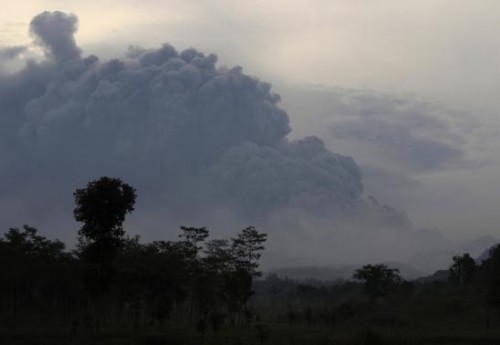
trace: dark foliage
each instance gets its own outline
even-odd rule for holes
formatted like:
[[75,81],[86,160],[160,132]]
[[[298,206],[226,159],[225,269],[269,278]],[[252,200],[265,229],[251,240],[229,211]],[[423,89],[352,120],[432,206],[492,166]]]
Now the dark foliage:
[[[136,194],[134,189],[118,179],[104,177],[75,192],[75,220],[82,222],[77,250],[67,251],[62,241],[47,239],[31,226],[9,229],[0,240],[0,260],[3,264],[0,274],[0,343],[128,344],[199,343],[281,344],[318,343],[407,343],[407,339],[395,337],[398,328],[402,332],[430,329],[460,329],[464,326],[488,330],[500,322],[499,313],[490,313],[490,309],[500,311],[500,245],[491,249],[489,258],[478,265],[468,254],[453,257],[449,271],[450,281],[404,281],[397,270],[384,265],[366,265],[355,271],[353,278],[357,281],[306,281],[298,282],[272,275],[260,279],[259,262],[267,236],[250,226],[229,239],[210,239],[209,232],[205,227],[180,227],[179,240],[144,243],[137,237],[128,237],[122,227],[126,215],[133,210]],[[409,343],[456,343],[463,338],[432,335],[422,340]],[[469,343],[482,343],[474,338]],[[493,344],[499,337],[491,336]]]
[[399,274],[399,269],[392,269],[383,264],[379,264],[377,265],[366,265],[359,269],[354,273],[353,278],[363,282],[363,286],[371,301],[373,302],[378,298],[383,297],[395,291],[399,287],[402,282],[402,278]]
[[467,253],[460,256],[458,255],[453,257],[453,263],[449,269],[449,280],[452,284],[457,285],[467,285],[472,283],[476,272],[477,266],[475,260]]
[[266,236],[252,227],[244,228],[234,239],[226,240],[220,239],[208,240],[209,232],[206,228],[182,227],[179,241],[157,241],[150,243],[141,243],[138,237],[127,237],[122,227],[126,215],[133,211],[136,197],[136,190],[117,178],[102,177],[75,191],[74,219],[83,224],[78,233],[79,244],[75,252],[67,252],[63,243],[58,240],[50,240],[38,234],[35,228],[25,226],[21,229],[10,229],[0,241],[0,262],[9,263],[0,273],[0,318],[15,324],[16,320],[36,320],[36,324],[45,325],[47,320],[58,323],[52,318],[45,319],[41,316],[49,309],[69,326],[72,334],[99,334],[103,327],[112,324],[130,325],[134,329],[148,325],[156,325],[161,330],[172,317],[179,322],[193,325],[203,335],[209,325],[215,332],[230,320],[247,322],[252,314],[247,302],[253,293],[253,279],[259,275],[258,262]]

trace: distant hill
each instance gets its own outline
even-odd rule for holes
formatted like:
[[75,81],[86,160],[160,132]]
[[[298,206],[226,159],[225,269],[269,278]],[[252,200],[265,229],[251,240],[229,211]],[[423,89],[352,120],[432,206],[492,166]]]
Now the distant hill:
[[500,242],[498,239],[491,236],[483,236],[453,249],[452,248],[441,250],[435,250],[423,252],[411,257],[408,261],[409,264],[419,270],[428,274],[444,269],[447,269],[451,264],[453,256],[468,253],[474,258],[478,257],[477,261],[479,264],[482,260],[478,258],[483,256],[485,251],[487,252],[491,247]]
[[[317,280],[326,281],[351,280],[355,270],[363,266],[364,265],[347,265],[343,266],[313,266],[291,267],[287,267],[271,269],[266,272],[268,274],[275,274],[279,277],[283,278],[287,278],[299,281]],[[396,262],[383,262],[391,268],[396,268],[400,270],[401,275],[404,279],[411,280],[424,276],[424,273],[415,269],[415,268],[408,264]]]
[[[450,256],[450,258],[447,266],[451,265],[453,255],[460,255],[468,252],[471,256],[476,258],[475,260],[478,265],[480,264],[489,257],[489,253],[492,248],[499,243],[497,239],[491,236],[484,236],[477,239],[468,244],[465,245],[460,248],[461,253],[443,252],[439,252],[438,256],[442,256],[445,253],[454,254]],[[420,278],[416,280],[423,283],[435,281],[446,281],[449,276],[449,272],[445,265],[441,269],[436,271],[431,275]],[[436,257],[431,254],[427,253],[429,260]]]
[[417,282],[422,283],[436,282],[447,281],[449,276],[449,272],[446,268],[446,270],[439,270],[434,273],[434,274],[416,279]]
[[497,238],[490,236],[483,236],[465,245],[460,248],[464,253],[469,253],[473,257],[478,257],[478,259],[486,252],[491,248],[500,242]]
[[[453,256],[468,253],[473,257],[477,257],[476,262],[479,264],[488,257],[490,249],[500,241],[492,236],[483,236],[461,246],[456,249],[427,251],[419,254],[409,259],[409,263],[393,262],[388,261],[382,263],[391,268],[398,268],[403,278],[407,280],[415,280],[419,282],[444,281],[448,280],[448,269],[452,262]],[[346,280],[351,280],[354,271],[364,265],[358,265],[320,266],[313,266],[281,267],[267,270],[265,274],[275,274],[281,278],[286,278],[298,281],[313,281],[332,282]]]
[[486,249],[477,257],[476,262],[477,263],[479,264],[488,259],[490,255],[490,250],[500,243],[495,243],[497,244],[493,245]]

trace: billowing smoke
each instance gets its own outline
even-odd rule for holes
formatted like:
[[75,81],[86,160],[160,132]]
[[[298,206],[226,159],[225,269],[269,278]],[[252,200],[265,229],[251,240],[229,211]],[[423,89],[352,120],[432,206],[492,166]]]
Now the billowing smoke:
[[5,60],[11,60],[16,58],[28,49],[24,46],[20,45],[18,46],[10,47],[0,48],[0,61]]
[[[289,239],[283,246],[314,235],[313,222],[322,222],[315,239],[334,241],[333,234],[349,231],[357,235],[368,223],[371,233],[365,242],[369,243],[378,230],[390,231],[389,237],[413,228],[404,212],[378,203],[377,199],[363,200],[360,196],[363,189],[360,170],[352,158],[332,153],[317,136],[291,140],[286,137],[290,131],[288,114],[280,106],[280,97],[271,91],[271,85],[244,74],[241,67],[228,68],[216,67],[217,57],[189,49],[179,52],[168,44],[152,51],[132,46],[125,58],[102,62],[94,55],[84,57],[74,38],[78,22],[76,16],[57,12],[45,12],[32,19],[30,30],[35,43],[44,50],[44,60],[27,60],[22,70],[0,78],[0,169],[2,229],[25,222],[52,228],[56,234],[67,240],[75,235],[70,223],[73,191],[91,179],[104,175],[119,176],[139,190],[138,215],[131,221],[146,238],[151,228],[156,227],[155,238],[165,228],[164,219],[203,221],[201,214],[213,214],[205,220],[214,224],[264,224],[265,230]],[[13,57],[22,51],[13,50],[9,56]]]
[[74,38],[74,34],[77,30],[77,17],[74,15],[70,15],[57,11],[52,13],[46,11],[36,16],[30,23],[30,30],[34,37],[36,43],[44,49],[48,57],[53,59],[58,62],[62,62],[77,58],[81,55],[81,50],[77,46]]
[[[436,192],[436,187],[442,187],[444,183],[425,191],[427,184],[440,177],[442,182],[451,180],[452,174],[480,168],[489,163],[487,148],[493,146],[490,139],[495,136],[486,133],[475,117],[462,111],[454,110],[442,104],[425,100],[409,95],[399,95],[383,93],[370,90],[358,90],[335,88],[307,87],[309,88],[282,90],[286,107],[294,124],[294,135],[319,135],[325,142],[326,146],[354,156],[363,174],[364,193],[373,194],[384,201],[410,209],[415,220],[415,202],[429,203],[429,195]],[[300,114],[306,111],[309,116],[307,121],[302,120]],[[443,209],[431,205],[438,211]],[[444,217],[450,219],[457,217]]]
[[331,208],[337,206],[343,206],[357,200],[362,190],[361,177],[360,172],[352,158],[334,154],[327,150],[321,140],[315,137],[308,137],[303,139],[284,143],[276,147],[260,146],[250,143],[231,148],[226,152],[210,170],[210,177],[219,188],[229,194],[235,203],[241,202],[244,208],[251,209],[257,207],[263,211],[269,209],[290,204],[299,205],[306,209]]

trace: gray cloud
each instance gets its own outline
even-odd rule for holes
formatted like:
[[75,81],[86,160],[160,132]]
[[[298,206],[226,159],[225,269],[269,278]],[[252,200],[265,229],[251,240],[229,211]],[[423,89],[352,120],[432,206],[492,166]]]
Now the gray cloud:
[[77,30],[78,19],[75,15],[63,13],[58,11],[52,12],[45,11],[33,18],[30,24],[30,31],[34,37],[36,42],[42,46],[45,50],[46,54],[51,56],[56,62],[60,62],[77,58],[81,55],[81,50],[77,46],[74,38],[74,34]]
[[425,198],[424,184],[417,179],[402,173],[395,172],[390,170],[386,170],[382,167],[378,167],[369,165],[361,165],[360,168],[363,174],[364,191],[368,195],[375,195],[385,202],[391,205],[398,205],[403,208],[411,210],[411,206],[419,199]]
[[[440,103],[418,98],[414,96],[382,93],[371,90],[360,90],[311,86],[281,87],[284,104],[289,113],[294,130],[291,135],[296,138],[306,135],[319,135],[328,148],[352,156],[359,165],[363,176],[364,196],[375,195],[381,202],[407,209],[412,219],[420,227],[437,227],[452,239],[472,237],[496,233],[498,223],[495,206],[498,202],[498,189],[495,183],[499,170],[498,160],[495,155],[498,145],[498,127],[495,121],[485,121],[480,114],[452,109]],[[430,150],[429,155],[424,148]]]
[[322,104],[321,113],[317,115],[331,131],[330,137],[338,146],[348,142],[351,147],[364,148],[365,152],[356,152],[356,158],[366,164],[378,165],[369,159],[370,152],[377,150],[377,159],[382,159],[381,167],[389,167],[413,173],[422,173],[445,169],[470,166],[467,156],[477,125],[461,113],[430,102],[412,97],[378,93],[373,91],[363,90],[334,89],[311,91],[311,103]]
[[167,203],[176,204],[185,199],[187,204],[194,204],[186,198],[179,197],[186,185],[195,185],[207,193],[202,200],[218,197],[241,201],[245,209],[261,209],[268,212],[274,207],[286,205],[305,193],[313,194],[323,189],[335,205],[337,199],[356,200],[362,189],[360,172],[352,159],[329,152],[319,138],[309,138],[298,141],[288,141],[289,125],[288,115],[279,105],[280,97],[271,91],[271,85],[245,75],[240,67],[216,68],[217,57],[189,49],[179,52],[167,43],[158,49],[131,48],[126,59],[101,62],[94,55],[82,58],[73,37],[77,21],[76,17],[58,12],[45,12],[32,19],[31,29],[36,35],[36,42],[47,49],[47,60],[40,62],[28,61],[22,71],[0,79],[0,95],[3,127],[2,150],[7,159],[2,167],[2,175],[16,181],[9,184],[13,191],[26,179],[35,182],[57,180],[57,184],[66,188],[80,181],[102,174],[118,175],[154,193],[169,194]]
[[[32,19],[31,28],[36,42],[46,50],[46,60],[39,62],[28,60],[21,70],[11,75],[0,76],[0,186],[3,191],[0,204],[8,210],[0,225],[4,228],[26,221],[48,227],[67,240],[75,237],[73,232],[65,232],[71,224],[72,191],[91,179],[104,175],[118,176],[136,187],[140,195],[138,209],[132,221],[146,235],[157,235],[165,225],[202,221],[207,214],[212,213],[205,224],[211,226],[259,224],[279,236],[290,229],[279,244],[288,246],[290,253],[305,240],[323,239],[332,243],[338,240],[352,241],[351,250],[355,245],[355,235],[371,230],[363,245],[371,244],[377,233],[387,231],[373,251],[384,251],[383,238],[406,238],[407,246],[400,249],[399,257],[403,257],[406,249],[411,247],[413,226],[405,212],[372,199],[366,200],[361,197],[363,190],[361,173],[353,158],[331,152],[322,140],[314,136],[291,138],[288,113],[280,106],[280,97],[273,92],[270,85],[244,73],[241,67],[217,68],[217,56],[190,49],[179,51],[167,43],[157,49],[130,48],[126,58],[103,61],[92,55],[83,57],[73,37],[78,18],[58,12],[45,12]],[[359,120],[356,115],[360,109],[354,107],[351,111],[353,118],[343,123],[344,133],[352,137]],[[376,116],[370,123],[375,132],[382,132],[376,122],[385,120]],[[454,155],[444,150],[438,161]],[[388,133],[395,133],[402,124],[396,123]],[[411,132],[411,143],[418,142],[417,136]],[[417,118],[426,129],[430,122]],[[377,106],[371,100],[362,107]],[[427,166],[415,158],[410,158],[422,166]],[[450,136],[444,143],[456,140]],[[427,150],[423,143],[418,150]],[[440,165],[431,161],[432,168]]]
[[243,207],[252,208],[257,204],[260,209],[265,209],[292,204],[299,205],[305,209],[324,210],[329,209],[330,213],[335,206],[351,204],[358,199],[362,191],[361,174],[356,164],[352,158],[332,153],[326,149],[323,142],[316,137],[308,137],[303,139],[284,143],[278,147],[262,147],[252,144],[248,144],[230,149],[210,171],[214,184],[230,191],[234,202],[241,202]]
[[409,207],[414,200],[421,198],[424,184],[419,181],[429,175],[477,169],[489,163],[477,153],[484,152],[485,135],[481,135],[482,129],[463,113],[447,109],[441,105],[413,97],[379,93],[367,90],[310,87],[297,89],[285,89],[285,105],[289,109],[296,136],[313,134],[321,136],[329,147],[352,155],[361,166],[367,194],[375,194],[387,202]]
[[454,166],[464,159],[465,153],[463,147],[465,142],[465,138],[454,132],[449,122],[438,113],[441,109],[426,103],[404,98],[386,97],[375,94],[365,93],[342,101],[349,102],[349,111],[342,112],[337,121],[332,125],[333,135],[339,140],[348,140],[352,139],[381,148],[390,156],[412,171],[424,171],[440,169]]
[[333,89],[311,88],[286,92],[285,101],[296,127],[304,131],[320,134],[333,147],[340,147],[347,151],[362,163],[412,174],[424,173],[448,169],[465,168],[472,165],[468,157],[469,151],[478,139],[474,132],[478,130],[478,125],[461,113],[430,102],[413,97],[379,93],[368,90]]
[[0,61],[3,60],[11,60],[16,58],[27,50],[27,47],[20,45],[16,46],[10,47],[4,47],[0,48]]

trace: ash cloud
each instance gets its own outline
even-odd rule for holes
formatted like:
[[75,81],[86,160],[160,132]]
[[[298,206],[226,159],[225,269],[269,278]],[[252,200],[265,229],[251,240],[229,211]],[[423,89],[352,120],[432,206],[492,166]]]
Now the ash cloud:
[[485,130],[467,114],[447,108],[441,104],[434,103],[411,96],[382,93],[370,90],[360,90],[336,88],[310,87],[298,89],[284,89],[285,105],[289,111],[298,135],[319,135],[324,139],[327,146],[354,156],[363,174],[364,195],[374,194],[383,201],[409,208],[418,203],[424,203],[429,200],[429,195],[437,192],[434,186],[430,192],[425,185],[429,180],[433,181],[441,176],[445,179],[454,173],[478,170],[491,163],[484,159],[484,141],[493,136],[481,134]]
[[370,145],[374,145],[386,151],[393,159],[398,161],[409,170],[420,172],[449,168],[455,166],[464,160],[464,137],[454,134],[450,128],[450,123],[436,114],[436,108],[429,104],[401,98],[382,98],[378,95],[365,94],[354,97],[355,103],[349,103],[350,112],[343,113],[343,117],[332,126],[333,135],[339,140],[348,140],[353,139]]
[[[470,139],[478,128],[478,124],[466,119],[465,114],[445,108],[441,105],[410,96],[401,96],[368,90],[356,90],[336,88],[310,88],[297,91],[292,90],[287,93],[286,103],[289,108],[300,114],[305,113],[323,128],[319,131],[315,128],[308,128],[315,133],[320,133],[333,145],[345,148],[365,164],[382,167],[388,167],[393,170],[416,175],[459,168],[465,168],[478,163],[469,161],[467,148],[471,146]],[[307,124],[299,124],[300,127],[307,128]]]
[[242,207],[250,208],[255,205],[264,210],[287,205],[299,205],[305,209],[309,209],[317,211],[326,208],[332,208],[339,205],[344,206],[358,200],[363,188],[359,169],[351,157],[335,154],[327,150],[323,142],[316,137],[307,137],[302,139],[284,143],[277,147],[260,147],[254,144],[247,144],[230,149],[221,158],[218,163],[210,169],[210,176],[216,186],[231,192],[229,196],[236,202],[242,203]]
[[[82,178],[102,174],[116,174],[147,185],[152,189],[176,190],[181,181],[192,180],[208,189],[213,183],[217,192],[247,197],[244,189],[259,189],[260,178],[267,179],[270,187],[287,173],[287,163],[295,170],[282,190],[285,200],[268,200],[268,208],[286,203],[296,194],[324,185],[340,197],[356,199],[361,190],[361,178],[353,159],[328,152],[319,138],[309,138],[295,142],[286,139],[290,131],[288,115],[279,105],[280,97],[271,91],[271,85],[244,74],[241,67],[221,68],[216,67],[217,57],[189,49],[179,52],[167,43],[158,49],[131,48],[127,58],[102,62],[94,55],[83,57],[73,37],[77,27],[77,17],[59,12],[43,12],[32,20],[30,29],[35,37],[35,43],[45,49],[46,58],[43,62],[27,61],[23,70],[0,79],[1,91],[4,154],[11,158],[2,171],[13,178],[64,175],[68,181],[75,176]],[[222,174],[233,175],[245,164],[255,167],[258,178],[249,171],[243,176],[238,190],[226,187]],[[250,208],[264,196],[249,197],[246,205]],[[293,191],[295,178],[305,184]],[[242,162],[240,167],[231,165],[236,156]],[[13,167],[20,169],[19,173],[11,173]]]
[[15,59],[28,50],[26,46],[18,45],[19,46],[7,47],[1,47],[0,50],[0,61],[7,61]]
[[58,63],[78,58],[82,51],[77,47],[74,35],[77,30],[78,20],[76,16],[72,14],[67,14],[59,11],[51,12],[46,11],[34,17],[30,23],[30,31],[34,38],[35,42],[43,48],[48,57],[52,58]]
[[[4,216],[0,224],[3,229],[27,222],[50,229],[65,240],[73,239],[75,224],[71,223],[72,191],[94,178],[104,175],[118,176],[139,189],[139,206],[131,222],[146,238],[164,236],[164,226],[206,221],[205,225],[237,228],[253,223],[272,233],[282,246],[281,257],[301,246],[301,240],[352,241],[350,256],[357,240],[368,246],[376,236],[380,241],[374,252],[385,247],[383,239],[404,237],[409,244],[416,231],[404,211],[380,203],[374,198],[362,199],[363,186],[360,169],[352,158],[331,152],[317,136],[291,139],[288,113],[280,106],[280,97],[272,91],[271,85],[244,74],[241,67],[226,68],[217,66],[217,56],[189,49],[180,52],[167,43],[157,49],[130,48],[126,57],[102,62],[95,55],[84,56],[74,40],[78,22],[76,16],[57,12],[44,12],[35,17],[29,26],[35,41],[45,52],[45,61],[27,60],[23,69],[10,75],[0,76],[0,186],[3,192],[0,201]],[[443,149],[442,156],[456,157],[461,154]],[[340,250],[334,256],[322,257],[327,261],[342,253],[346,259],[350,253]],[[343,132],[352,134],[351,125],[345,123]]]

